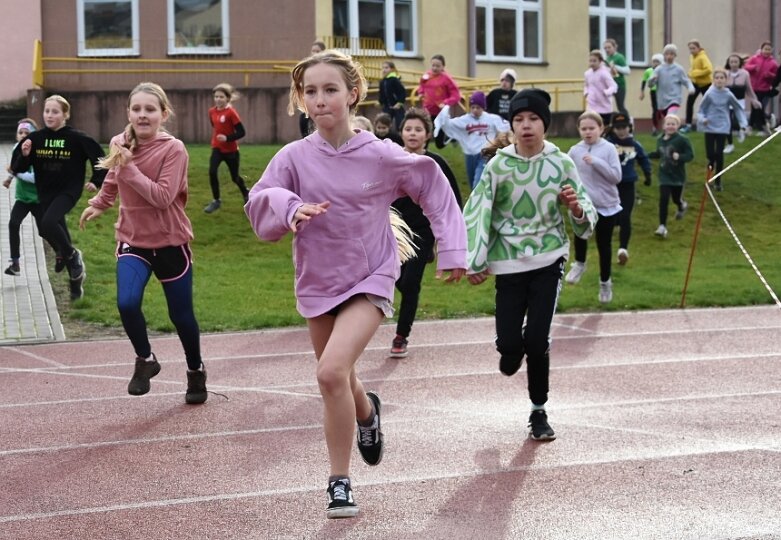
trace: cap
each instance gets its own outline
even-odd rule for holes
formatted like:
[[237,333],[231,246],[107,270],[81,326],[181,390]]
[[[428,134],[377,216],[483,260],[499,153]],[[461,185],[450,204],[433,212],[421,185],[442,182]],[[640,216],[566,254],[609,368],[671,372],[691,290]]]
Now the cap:
[[513,84],[517,79],[517,76],[515,71],[513,69],[509,68],[504,70],[503,70],[500,75],[499,79],[500,83],[503,79],[508,78],[512,79]]
[[627,127],[631,126],[631,122],[628,116],[622,113],[616,113],[612,116],[611,123],[612,127],[617,128],[623,127]]

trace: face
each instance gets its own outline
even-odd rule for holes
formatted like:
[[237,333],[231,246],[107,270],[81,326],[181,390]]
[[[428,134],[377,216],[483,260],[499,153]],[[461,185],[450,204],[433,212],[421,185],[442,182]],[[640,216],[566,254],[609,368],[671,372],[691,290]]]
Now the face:
[[720,89],[724,88],[727,84],[727,80],[726,75],[722,72],[717,72],[713,74],[713,85]]
[[624,139],[628,137],[630,133],[630,130],[629,126],[622,126],[618,127],[618,126],[613,128],[613,131],[618,138]]
[[666,63],[671,64],[673,63],[676,57],[676,54],[671,51],[667,51],[663,53],[664,59]]
[[512,127],[517,143],[517,147],[519,151],[525,150],[538,150],[544,139],[545,128],[541,117],[531,111],[521,111],[514,115],[512,121]]
[[664,118],[663,129],[666,135],[671,135],[678,131],[679,122],[674,118]]
[[588,118],[584,118],[579,122],[578,129],[582,140],[588,144],[595,144],[599,139],[602,132],[602,128],[594,119]]
[[426,130],[426,126],[422,120],[417,118],[410,118],[403,124],[401,135],[404,145],[405,150],[412,153],[422,153],[429,136]]
[[149,140],[154,138],[157,134],[163,123],[169,116],[168,111],[163,111],[158,97],[152,94],[142,91],[132,95],[128,108],[128,119],[132,126],[139,141]]
[[734,71],[738,70],[740,66],[740,60],[736,55],[735,57],[734,55],[729,57],[728,62],[729,68]]
[[22,140],[29,135],[30,131],[24,128],[19,128],[17,129],[16,138],[17,142]]
[[761,50],[761,54],[766,57],[768,57],[772,55],[772,46],[768,45],[764,45]]
[[349,113],[350,107],[357,99],[358,93],[356,88],[348,89],[342,74],[339,68],[329,64],[320,63],[307,68],[303,75],[303,88],[305,108],[318,129],[349,129]]
[[46,100],[44,107],[43,116],[44,124],[50,129],[57,130],[64,126],[68,117],[64,112],[61,104],[54,100]]
[[508,78],[505,78],[501,79],[501,88],[504,90],[508,90],[512,89],[513,85],[514,84],[512,80]]
[[588,61],[589,66],[592,70],[596,70],[600,67],[601,62],[599,58],[594,56],[589,56],[589,60]]
[[430,65],[430,66],[432,73],[437,74],[441,73],[444,69],[444,64],[438,59],[432,59]]
[[218,109],[224,109],[228,105],[229,101],[227,94],[220,90],[214,91],[213,97],[215,105]]
[[383,76],[387,76],[392,70],[390,66],[386,63],[383,63],[382,66],[382,72]]
[[390,130],[390,126],[381,123],[377,123],[374,127],[375,134],[379,137],[384,137],[388,134]]
[[613,55],[616,51],[616,49],[612,42],[606,42],[603,44],[603,48],[606,54],[609,56]]
[[470,113],[477,118],[481,116],[484,111],[483,107],[482,107],[478,105],[474,104],[470,106]]
[[700,47],[693,43],[687,45],[691,54],[694,55],[698,53],[701,49]]
[[651,63],[652,67],[656,68],[657,67],[661,64],[657,59],[653,59]]

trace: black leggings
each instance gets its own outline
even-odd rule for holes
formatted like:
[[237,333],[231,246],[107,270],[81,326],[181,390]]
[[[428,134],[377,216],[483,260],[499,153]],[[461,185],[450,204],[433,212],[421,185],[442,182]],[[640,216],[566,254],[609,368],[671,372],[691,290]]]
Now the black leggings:
[[627,250],[632,231],[631,216],[636,196],[636,182],[632,181],[626,182],[626,181],[618,184],[619,197],[622,208],[621,212],[616,216],[616,226],[620,227],[619,234],[619,247]]
[[694,109],[694,105],[698,95],[703,95],[709,89],[711,85],[709,84],[701,86],[694,84],[695,91],[688,95],[686,107],[686,119],[685,123],[688,125],[692,124]]
[[227,164],[232,180],[239,188],[244,197],[248,192],[243,179],[239,174],[240,155],[238,151],[234,153],[223,153],[214,147],[210,158],[209,169],[209,178],[213,197],[216,201],[220,199],[220,190],[218,174],[218,168],[221,162],[225,162]]
[[705,146],[708,163],[713,169],[714,175],[723,169],[724,161],[724,148],[727,134],[715,133],[706,133],[704,135]]
[[682,203],[682,198],[683,186],[660,185],[659,212],[659,221],[660,225],[666,225],[668,213],[669,198],[670,200],[671,196],[673,201],[680,210],[681,209]]
[[430,229],[426,231],[414,231],[419,236],[415,240],[417,256],[409,260],[402,265],[400,275],[396,283],[396,287],[401,294],[396,333],[406,338],[410,335],[411,329],[416,316],[423,277],[427,263],[432,253],[434,242],[433,234]]
[[629,117],[628,111],[625,106],[626,88],[619,86],[617,90],[615,95],[616,105],[619,112]]
[[56,255],[65,259],[69,259],[74,252],[68,228],[65,219],[66,214],[75,206],[76,200],[72,199],[70,195],[64,194],[60,194],[47,201],[40,203],[42,210],[39,224],[40,234],[55,250]]
[[[612,239],[613,231],[616,221],[616,215],[608,216],[604,216],[598,213],[598,220],[594,231],[599,255],[600,267],[600,280],[605,283],[611,276],[612,252]],[[575,260],[582,263],[586,263],[588,241],[576,236],[574,240],[575,254]]]
[[495,279],[496,299],[496,348],[501,355],[520,356],[527,355],[527,386],[530,399],[536,405],[547,403],[549,387],[549,365],[550,331],[559,296],[565,259],[561,258],[550,265],[539,269],[518,273],[497,275]]

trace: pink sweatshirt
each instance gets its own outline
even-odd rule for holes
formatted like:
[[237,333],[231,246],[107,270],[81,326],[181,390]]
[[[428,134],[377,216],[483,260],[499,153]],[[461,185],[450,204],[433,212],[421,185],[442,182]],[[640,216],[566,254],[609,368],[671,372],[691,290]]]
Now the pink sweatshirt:
[[597,71],[590,68],[584,73],[584,95],[586,96],[587,108],[595,112],[603,114],[609,114],[613,112],[612,96],[618,91],[618,86],[613,78],[609,69],[605,64],[601,64]]
[[452,106],[460,102],[461,96],[459,88],[450,75],[443,71],[436,76],[428,69],[421,78],[417,91],[418,95],[422,96],[422,106],[428,111],[432,118],[436,118],[444,105],[448,105]]
[[398,145],[389,140],[381,141],[370,132],[360,131],[339,149],[335,149],[316,132],[281,149],[269,163],[260,180],[251,190],[245,211],[258,237],[267,241],[278,241],[288,232],[296,210],[304,203],[332,202],[327,212],[299,225],[293,243],[297,308],[303,317],[310,318],[323,314],[357,294],[368,293],[392,300],[400,265],[396,241],[389,222],[389,209],[392,201],[407,195],[421,206],[438,241],[438,269],[466,268],[466,230],[463,218],[448,181],[436,163],[429,157],[407,153]]
[[772,55],[768,56],[764,56],[761,52],[758,52],[748,59],[744,65],[744,67],[749,73],[751,77],[751,86],[755,92],[766,92],[771,90],[773,81],[775,77],[778,65]]
[[[189,242],[193,237],[192,226],[185,212],[188,195],[188,168],[189,156],[183,143],[168,133],[160,132],[153,140],[139,145],[134,152],[133,160],[128,166],[111,168],[108,173],[98,194],[89,200],[89,205],[99,209],[106,209],[114,205],[118,193],[121,200],[115,235],[118,242],[125,242],[134,247],[153,249],[168,246],[178,246]],[[114,137],[110,143],[125,144],[124,133]]]

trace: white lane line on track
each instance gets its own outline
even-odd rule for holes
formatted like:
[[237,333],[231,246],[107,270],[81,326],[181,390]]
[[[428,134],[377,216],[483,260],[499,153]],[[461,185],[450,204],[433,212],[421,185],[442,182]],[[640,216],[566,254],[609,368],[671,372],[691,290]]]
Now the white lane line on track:
[[7,347],[6,350],[9,350],[21,355],[28,357],[47,364],[51,366],[62,368],[63,367],[68,367],[64,364],[56,361],[33,353],[27,350],[21,349],[17,347]]
[[[548,471],[576,467],[586,467],[638,461],[659,460],[687,457],[715,455],[757,450],[746,449],[739,445],[722,444],[722,448],[706,451],[655,453],[612,459],[575,461],[566,463],[510,466],[488,470],[456,472],[449,474],[402,476],[380,480],[362,482],[361,487],[369,487],[408,484],[418,485],[422,482],[485,477],[511,473],[535,471]],[[0,516],[0,523],[39,520],[93,514],[127,511],[150,508],[160,508],[192,504],[199,504],[283,496],[304,493],[316,493],[322,491],[322,486],[310,486],[238,493],[230,493],[157,500],[83,508],[69,509],[47,512]]]

